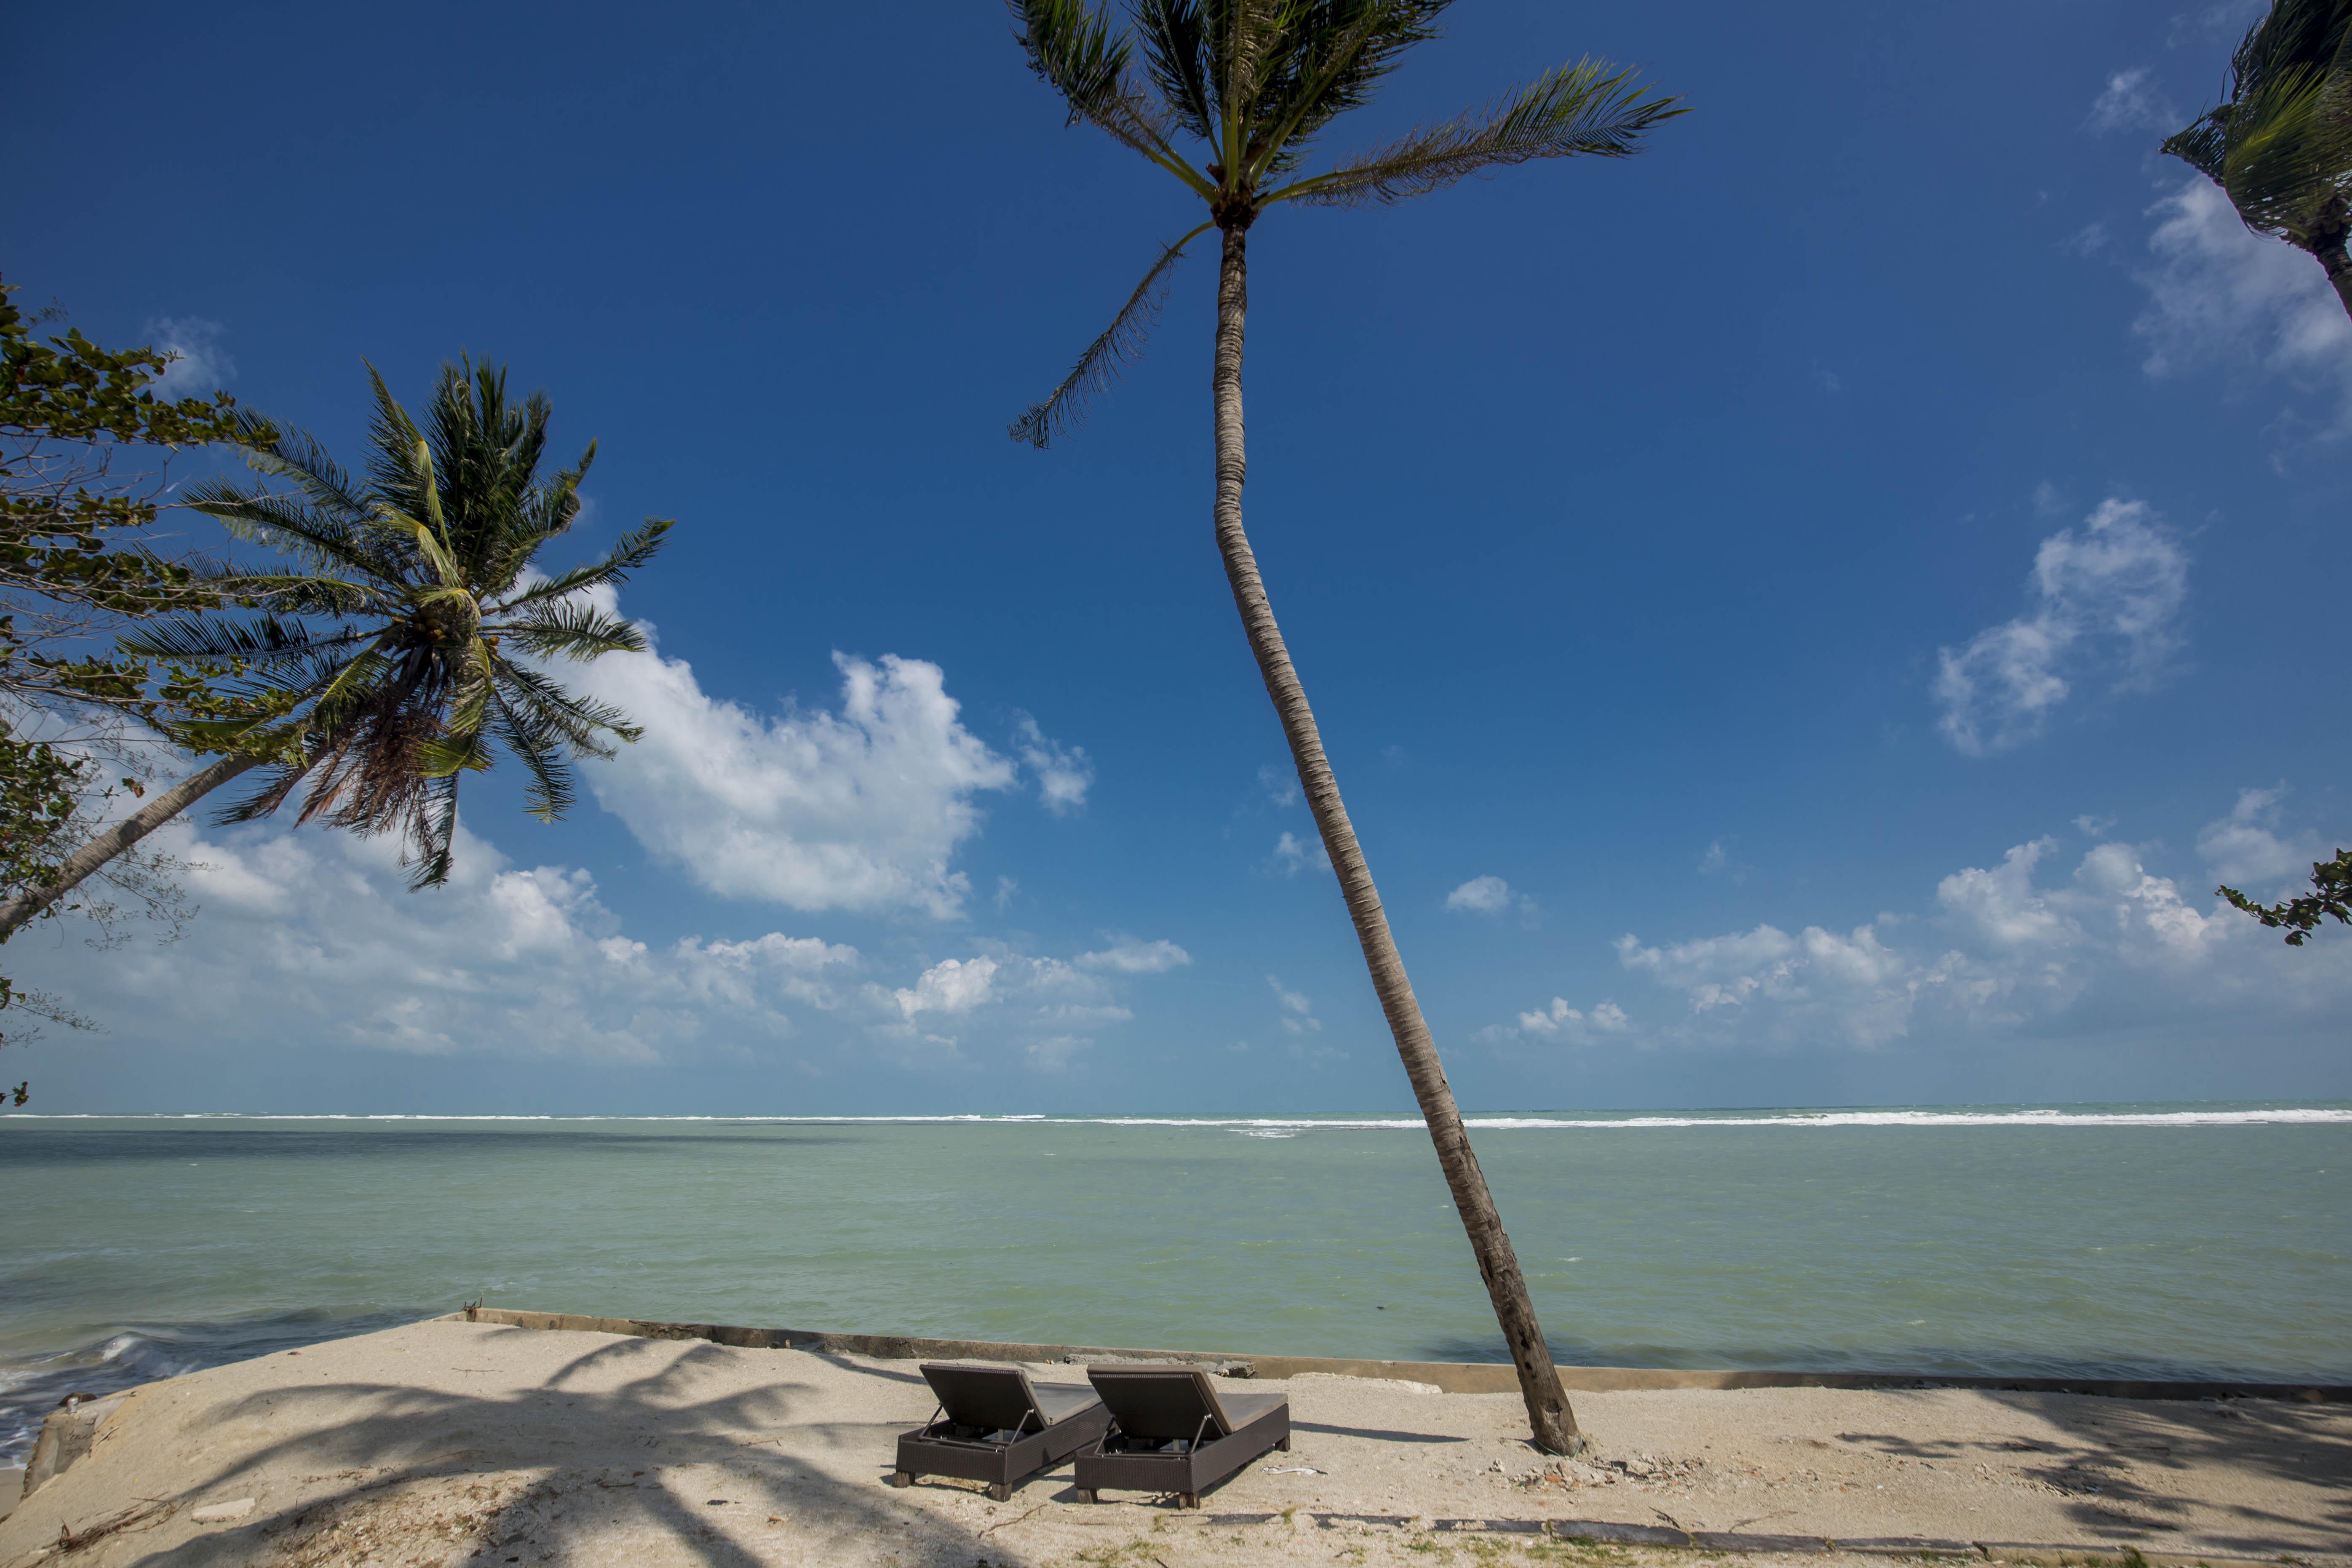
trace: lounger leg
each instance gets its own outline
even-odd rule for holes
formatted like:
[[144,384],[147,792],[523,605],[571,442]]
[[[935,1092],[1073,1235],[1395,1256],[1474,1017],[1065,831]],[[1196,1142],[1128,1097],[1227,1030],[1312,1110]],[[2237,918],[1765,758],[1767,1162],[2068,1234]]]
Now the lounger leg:
[[1186,1510],[1198,1510],[1200,1506],[1200,1498],[1198,1493],[1188,1492],[1178,1494],[1177,1501],[1180,1509]]
[[904,1470],[895,1470],[887,1479],[887,1483],[894,1487],[904,1488],[911,1486],[915,1479],[914,1473]]
[[1291,1450],[1292,1443],[1291,1437],[1286,1435],[1277,1442],[1276,1447],[1280,1451],[1287,1452]]
[[1008,1500],[1010,1496],[1010,1487],[1003,1483],[992,1483],[987,1489],[988,1496],[993,1500],[1001,1502]]
[[1085,1504],[1093,1504],[1098,1500],[1097,1492],[1090,1489],[1074,1489],[1075,1501]]

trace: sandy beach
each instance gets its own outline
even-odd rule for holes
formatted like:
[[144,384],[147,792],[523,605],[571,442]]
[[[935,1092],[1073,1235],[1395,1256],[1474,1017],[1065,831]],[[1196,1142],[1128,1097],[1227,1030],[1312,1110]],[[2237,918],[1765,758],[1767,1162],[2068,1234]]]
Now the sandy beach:
[[[1297,1437],[1181,1513],[1159,1498],[1076,1503],[1064,1466],[996,1504],[965,1482],[886,1487],[896,1433],[928,1417],[932,1400],[911,1363],[437,1320],[152,1384],[109,1402],[81,1458],[0,1520],[0,1563],[442,1566],[459,1563],[687,1564],[1208,1564],[1269,1562],[1447,1563],[1691,1558],[1695,1548],[1645,1544],[1642,1532],[1736,1535],[1753,1549],[1883,1562],[1925,1540],[1968,1557],[2053,1562],[2063,1551],[2141,1552],[2155,1560],[2352,1560],[2352,1408],[2256,1400],[2185,1403],[1967,1390],[1671,1390],[1578,1394],[1591,1450],[1578,1460],[1549,1461],[1527,1446],[1515,1396],[1447,1394],[1410,1383],[1314,1374],[1255,1385],[1289,1389]],[[1580,1525],[1620,1526],[1633,1541],[1580,1542]],[[1082,1379],[1078,1368],[1039,1365],[1039,1378]]]

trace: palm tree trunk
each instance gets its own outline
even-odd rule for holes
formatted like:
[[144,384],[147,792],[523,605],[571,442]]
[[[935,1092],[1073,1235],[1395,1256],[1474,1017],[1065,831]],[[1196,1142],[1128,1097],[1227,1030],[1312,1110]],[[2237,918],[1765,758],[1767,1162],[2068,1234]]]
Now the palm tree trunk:
[[1532,1306],[1525,1280],[1474,1152],[1399,953],[1323,748],[1313,715],[1275,618],[1243,522],[1241,498],[1246,472],[1241,383],[1246,296],[1246,222],[1223,227],[1213,387],[1215,449],[1214,522],[1218,543],[1250,645],[1286,732],[1304,792],[1341,888],[1376,990],[1516,1366],[1537,1448],[1554,1455],[1574,1453],[1583,1444]]
[[2327,241],[2311,251],[2323,267],[2348,315],[2352,315],[2352,255],[2347,255],[2346,232],[2338,229]]
[[232,755],[220,760],[179,783],[137,812],[94,837],[66,859],[56,880],[47,886],[27,889],[0,904],[0,943],[4,942],[110,861],[126,852],[158,827],[176,817],[196,800],[259,764],[259,759]]

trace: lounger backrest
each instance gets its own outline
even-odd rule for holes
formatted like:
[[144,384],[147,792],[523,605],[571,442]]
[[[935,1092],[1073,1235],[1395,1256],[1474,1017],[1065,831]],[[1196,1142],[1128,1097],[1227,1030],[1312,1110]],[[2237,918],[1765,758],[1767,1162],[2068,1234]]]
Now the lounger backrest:
[[1156,1441],[1222,1438],[1234,1430],[1218,1400],[1214,1385],[1206,1372],[1194,1366],[1163,1365],[1089,1365],[1087,1375],[1121,1432],[1132,1436]]
[[1039,1430],[1048,1424],[1040,1412],[1025,1370],[1015,1364],[988,1363],[924,1363],[919,1367],[948,1419],[960,1426],[993,1430]]

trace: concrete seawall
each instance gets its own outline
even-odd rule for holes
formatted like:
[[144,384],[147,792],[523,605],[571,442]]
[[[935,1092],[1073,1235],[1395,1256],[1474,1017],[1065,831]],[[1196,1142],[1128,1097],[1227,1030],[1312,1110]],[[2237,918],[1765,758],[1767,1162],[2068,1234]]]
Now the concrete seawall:
[[[653,1339],[705,1341],[740,1348],[816,1351],[898,1360],[952,1359],[1036,1363],[1132,1360],[1171,1361],[1211,1366],[1230,1375],[1286,1379],[1307,1373],[1411,1381],[1461,1394],[1511,1393],[1518,1386],[1509,1363],[1432,1363],[976,1341],[644,1321],[479,1307],[449,1315],[454,1319],[538,1330],[582,1331]],[[2144,1400],[2260,1398],[2314,1404],[2352,1404],[2352,1385],[2078,1378],[2050,1379],[1911,1373],[1833,1373],[1560,1366],[1560,1382],[1569,1394],[1647,1390],[1787,1388],[1885,1389],[1931,1387],[2068,1394]]]

